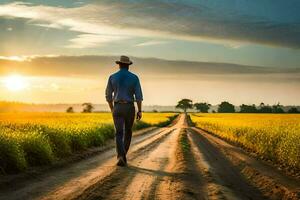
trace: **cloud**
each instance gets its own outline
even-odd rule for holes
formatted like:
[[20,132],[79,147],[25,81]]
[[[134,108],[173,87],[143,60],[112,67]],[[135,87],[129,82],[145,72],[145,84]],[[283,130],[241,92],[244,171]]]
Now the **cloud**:
[[58,57],[58,55],[52,55],[48,54],[50,55],[42,55],[44,56],[38,55],[22,56],[0,56],[0,61],[2,60],[6,61],[4,60],[9,61],[15,61],[20,62],[29,61],[29,62],[33,59],[41,57],[48,58],[54,57]]
[[[292,0],[288,3],[284,1],[272,1],[268,0],[264,1],[255,0],[251,1],[237,0],[239,1],[230,0],[225,2],[220,0],[208,1],[169,1],[165,0],[149,1],[126,0],[126,1],[104,0],[95,4],[80,5],[71,8],[29,4],[19,2],[0,5],[0,16],[5,16],[28,19],[30,23],[39,26],[45,26],[49,28],[64,29],[71,31],[78,32],[78,36],[70,40],[69,48],[90,48],[113,41],[123,39],[128,39],[132,37],[143,37],[165,39],[174,39],[211,42],[235,48],[248,43],[252,43],[281,46],[293,48],[300,48],[300,38],[299,34],[300,28],[300,15],[297,13],[300,8],[300,2]],[[92,43],[91,39],[95,39],[95,43]]]
[[91,19],[98,16],[95,16],[99,10],[101,12],[102,7],[93,5],[84,6],[76,8],[66,8],[47,6],[40,5],[36,6],[26,3],[27,4],[18,2],[4,5],[0,5],[0,16],[6,16],[18,18],[22,18],[29,19],[29,23],[34,25],[48,28],[63,29],[67,29],[79,33],[77,37],[70,40],[71,44],[66,47],[71,48],[89,48],[112,41],[128,38],[130,34],[123,33],[119,34],[120,31],[114,27],[106,25],[100,21],[95,20]]
[[150,46],[164,44],[169,43],[166,41],[155,41],[151,40],[153,41],[149,41],[137,44],[136,46],[140,47],[143,46]]
[[[134,63],[131,69],[135,72],[151,79],[166,79],[179,80],[183,79],[187,80],[198,79],[209,79],[213,77],[217,79],[224,76],[230,77],[233,79],[238,79],[242,77],[248,76],[250,77],[263,76],[271,81],[279,79],[284,79],[287,81],[295,81],[300,82],[299,76],[300,72],[300,68],[279,68],[252,66],[225,63],[203,62],[179,61],[175,61],[150,58],[143,58],[131,57]],[[116,70],[114,61],[119,58],[115,56],[95,56],[91,55],[81,56],[50,56],[42,57],[38,56],[22,57],[23,61],[21,62],[15,59],[0,57],[0,76],[11,73],[12,71],[21,74],[36,76],[48,76],[71,77],[89,77],[93,78],[102,76],[105,77]],[[270,78],[271,76],[275,79]]]
[[20,62],[25,61],[29,58],[25,56],[0,56],[0,60],[5,60],[16,61]]
[[114,41],[116,41],[128,38],[129,37],[124,36],[110,35],[106,35],[88,34],[81,34],[76,37],[78,38],[74,38],[70,40],[71,44],[66,46],[68,48],[89,48],[96,47],[100,45]]
[[64,28],[60,25],[55,23],[49,24],[41,24],[35,23],[34,25],[42,27],[50,28],[59,29]]

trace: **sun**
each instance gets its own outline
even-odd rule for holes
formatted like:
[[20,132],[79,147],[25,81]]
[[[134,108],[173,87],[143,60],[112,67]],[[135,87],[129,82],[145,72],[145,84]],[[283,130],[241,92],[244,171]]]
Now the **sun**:
[[11,91],[18,91],[23,90],[27,87],[27,83],[24,77],[20,75],[12,75],[10,76],[9,76],[4,80],[6,88]]

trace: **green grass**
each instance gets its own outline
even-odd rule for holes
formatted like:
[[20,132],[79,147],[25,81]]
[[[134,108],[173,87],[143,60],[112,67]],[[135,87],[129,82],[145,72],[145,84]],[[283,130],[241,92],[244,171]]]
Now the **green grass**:
[[167,120],[166,121],[162,121],[162,122],[156,124],[157,127],[162,127],[169,126],[178,116],[178,114],[174,114],[176,115],[169,116]]
[[187,136],[186,129],[182,129],[184,130],[181,130],[180,137],[179,139],[181,147],[183,152],[186,153],[190,152],[190,146]]

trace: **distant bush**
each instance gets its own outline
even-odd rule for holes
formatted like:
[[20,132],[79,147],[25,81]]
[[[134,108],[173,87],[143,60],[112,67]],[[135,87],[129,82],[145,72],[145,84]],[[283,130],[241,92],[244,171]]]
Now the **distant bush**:
[[300,113],[300,111],[297,111],[299,110],[295,107],[293,107],[289,109],[288,112],[289,113]]
[[221,113],[233,113],[235,112],[235,108],[234,105],[228,102],[224,101],[225,102],[221,102],[221,103],[218,107],[218,112]]

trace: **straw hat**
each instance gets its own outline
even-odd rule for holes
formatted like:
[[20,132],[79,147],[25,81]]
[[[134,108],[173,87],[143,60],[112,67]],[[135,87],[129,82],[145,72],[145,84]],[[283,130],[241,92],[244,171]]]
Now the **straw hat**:
[[132,62],[129,57],[125,56],[121,55],[123,56],[120,56],[120,60],[116,61],[117,65],[118,64],[122,63],[130,65],[132,64]]

